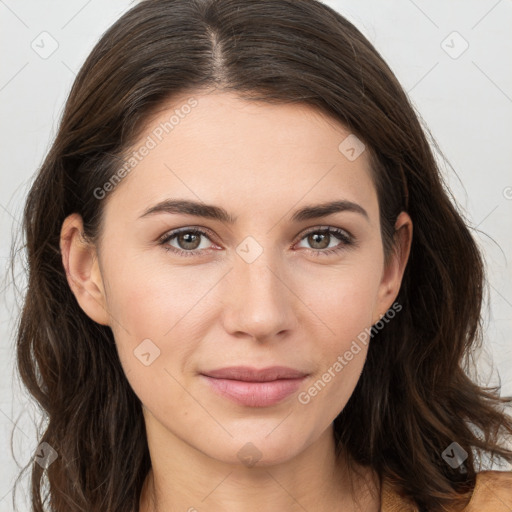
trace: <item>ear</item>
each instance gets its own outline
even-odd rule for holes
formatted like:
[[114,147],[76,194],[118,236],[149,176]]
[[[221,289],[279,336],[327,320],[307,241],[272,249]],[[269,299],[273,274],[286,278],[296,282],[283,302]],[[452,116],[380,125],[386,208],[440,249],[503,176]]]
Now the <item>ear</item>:
[[395,223],[394,244],[390,255],[389,260],[385,266],[379,288],[377,300],[373,314],[373,325],[387,312],[395,300],[399,292],[403,276],[409,256],[412,240],[413,225],[410,216],[402,210]]
[[92,320],[103,325],[109,325],[109,315],[107,310],[106,299],[95,246],[83,238],[83,222],[80,214],[74,213],[67,217],[62,224],[60,239],[60,247],[63,265],[66,272],[67,281],[81,308]]

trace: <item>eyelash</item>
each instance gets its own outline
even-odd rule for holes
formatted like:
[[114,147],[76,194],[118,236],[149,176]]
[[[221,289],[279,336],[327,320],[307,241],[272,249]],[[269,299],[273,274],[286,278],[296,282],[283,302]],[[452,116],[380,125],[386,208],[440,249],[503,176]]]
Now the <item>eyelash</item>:
[[[324,256],[329,255],[343,251],[348,247],[356,245],[354,237],[344,230],[333,227],[323,227],[321,228],[315,228],[308,231],[299,239],[297,243],[301,241],[306,237],[311,234],[317,233],[334,235],[340,239],[341,243],[333,248],[321,250],[307,249],[311,253],[316,256]],[[178,230],[172,231],[165,234],[159,238],[158,243],[166,250],[183,257],[195,256],[205,252],[209,252],[209,249],[199,249],[187,251],[173,247],[168,245],[168,242],[175,238],[182,233],[191,233],[195,235],[202,235],[210,239],[209,232],[203,230],[198,228],[185,228]]]

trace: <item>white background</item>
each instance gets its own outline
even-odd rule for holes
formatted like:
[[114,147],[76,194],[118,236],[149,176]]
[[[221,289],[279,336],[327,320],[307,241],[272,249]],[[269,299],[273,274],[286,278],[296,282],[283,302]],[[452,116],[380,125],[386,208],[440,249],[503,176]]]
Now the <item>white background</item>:
[[[512,394],[512,350],[510,340],[512,328],[512,270],[510,263],[512,252],[512,71],[510,66],[512,51],[512,3],[508,0],[387,0],[331,0],[325,2],[345,15],[370,39],[394,71],[452,166],[443,167],[448,182],[472,225],[488,264],[490,300],[486,308],[486,351],[478,359],[486,382],[496,382],[496,370],[500,375],[504,394]],[[25,465],[38,445],[32,421],[38,417],[14,376],[14,330],[17,312],[12,286],[6,276],[12,234],[19,231],[22,206],[28,187],[56,132],[64,103],[77,71],[102,33],[134,3],[126,0],[55,0],[42,2],[37,0],[0,0],[1,44],[0,93],[1,144],[0,197],[1,282],[0,325],[0,512],[12,510],[11,489],[18,469],[11,455],[11,434],[14,428],[14,451],[19,463]],[[45,30],[58,42],[57,50],[44,60],[30,47]],[[17,500],[21,512],[30,509],[21,495]],[[489,372],[493,361],[494,373]]]

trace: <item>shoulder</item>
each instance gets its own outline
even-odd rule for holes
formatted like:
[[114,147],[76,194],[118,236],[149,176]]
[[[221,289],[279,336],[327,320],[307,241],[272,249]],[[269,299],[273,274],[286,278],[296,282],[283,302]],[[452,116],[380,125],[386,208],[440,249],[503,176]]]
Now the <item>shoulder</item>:
[[[512,471],[483,471],[478,473],[477,472],[474,490],[468,503],[462,512],[512,512]],[[418,508],[403,497],[393,487],[385,478],[382,483],[381,506],[381,512],[418,512]]]
[[512,471],[484,471],[477,473],[475,487],[471,498],[468,504],[463,512],[508,512],[512,511]]

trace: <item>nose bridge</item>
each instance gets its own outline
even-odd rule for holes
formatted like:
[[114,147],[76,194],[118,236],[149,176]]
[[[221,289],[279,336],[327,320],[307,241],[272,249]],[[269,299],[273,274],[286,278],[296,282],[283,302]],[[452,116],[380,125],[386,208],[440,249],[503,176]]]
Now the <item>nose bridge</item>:
[[265,247],[249,237],[237,247],[234,262],[234,268],[230,273],[227,293],[229,299],[224,302],[230,310],[224,312],[227,323],[226,327],[233,332],[241,331],[256,337],[270,336],[290,327],[292,318],[292,304],[293,296],[282,281],[286,280],[282,277],[283,261],[278,252]]

